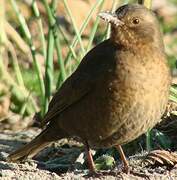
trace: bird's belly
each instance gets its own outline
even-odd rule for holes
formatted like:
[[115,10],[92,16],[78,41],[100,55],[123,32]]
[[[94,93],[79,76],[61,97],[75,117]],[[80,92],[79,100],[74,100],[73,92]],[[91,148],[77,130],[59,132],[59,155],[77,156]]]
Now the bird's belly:
[[102,130],[100,132],[100,127],[95,127],[95,131],[92,133],[96,132],[95,134],[95,138],[89,138],[88,136],[89,144],[93,147],[111,147],[118,144],[120,145],[125,144],[135,139],[157,124],[159,121],[162,114],[161,113],[158,109],[158,108],[154,110],[153,109],[149,107],[149,110],[144,111],[140,106],[136,106],[140,110],[136,110],[128,115],[126,119],[119,119],[122,117],[120,116],[115,117],[115,119],[108,119],[107,124],[107,126],[104,126]]
[[[152,93],[143,93],[144,97],[141,96],[141,92],[137,92],[137,97],[135,96],[124,97],[122,93],[121,96],[121,101],[116,101],[115,97],[113,100],[115,102],[110,102],[109,108],[111,109],[109,114],[105,113],[108,109],[103,110],[103,119],[101,120],[102,126],[95,124],[92,128],[94,129],[93,133],[95,134],[95,138],[89,138],[89,144],[94,147],[109,147],[113,146],[117,144],[124,144],[129,142],[135,139],[157,124],[160,120],[161,117],[164,112],[168,99],[168,95],[164,93],[164,96],[156,96],[157,90],[153,89]],[[163,92],[166,93],[168,92]]]

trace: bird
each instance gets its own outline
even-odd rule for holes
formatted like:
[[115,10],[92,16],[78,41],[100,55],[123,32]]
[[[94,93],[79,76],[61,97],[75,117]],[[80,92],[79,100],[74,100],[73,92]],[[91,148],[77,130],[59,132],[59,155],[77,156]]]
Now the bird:
[[128,162],[122,148],[123,145],[137,138],[148,130],[154,127],[161,119],[161,117],[165,111],[168,100],[171,81],[171,77],[165,52],[162,36],[157,18],[153,12],[142,5],[136,4],[127,4],[121,6],[114,12],[102,12],[98,15],[105,23],[110,24],[111,28],[110,37],[94,47],[85,55],[75,71],[70,75],[54,95],[49,105],[48,111],[44,117],[43,121],[45,128],[39,135],[30,142],[9,155],[7,159],[14,162],[22,160],[26,158],[31,158],[44,148],[53,142],[64,138],[79,137],[85,146],[88,167],[91,173],[96,171],[90,148],[94,149],[115,147],[119,152],[125,171],[128,172],[129,166]]

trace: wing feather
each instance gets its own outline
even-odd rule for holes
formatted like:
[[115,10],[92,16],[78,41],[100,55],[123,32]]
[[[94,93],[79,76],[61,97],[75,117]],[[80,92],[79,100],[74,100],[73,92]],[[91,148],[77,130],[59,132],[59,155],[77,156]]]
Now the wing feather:
[[[112,56],[114,56],[115,50],[115,46],[108,40],[106,40],[94,48],[85,56],[76,70],[63,84],[59,90],[56,93],[52,99],[49,105],[49,109],[47,113],[44,118],[42,123],[45,124],[47,123],[56,116],[57,116],[64,111],[64,110],[80,100],[87,94],[91,92],[93,90],[97,83],[100,77],[104,75],[106,70],[107,71],[110,67],[110,61],[108,64],[108,61],[114,59]],[[104,53],[103,51],[104,48]]]

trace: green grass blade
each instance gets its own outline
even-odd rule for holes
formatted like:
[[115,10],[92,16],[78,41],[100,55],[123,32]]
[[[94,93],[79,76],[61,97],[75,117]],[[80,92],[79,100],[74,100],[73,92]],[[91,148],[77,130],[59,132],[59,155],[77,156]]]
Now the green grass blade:
[[55,42],[55,46],[57,51],[58,61],[60,68],[62,80],[63,82],[65,80],[67,76],[66,77],[66,72],[64,62],[62,55],[61,49],[61,45],[59,36],[59,32],[58,35],[56,35],[58,31],[56,29],[56,32],[54,34]]
[[14,48],[12,44],[9,42],[8,44],[8,48],[11,54],[14,71],[17,79],[17,83],[20,84],[18,85],[24,87],[24,83],[22,75],[18,62],[16,53]]
[[177,103],[177,97],[173,95],[171,95],[170,94],[169,99]]
[[[20,87],[8,72],[8,69],[7,71],[5,64],[4,66],[3,61],[1,53],[0,54],[0,72],[1,80],[7,83],[7,85],[14,87],[19,91],[17,92],[20,92],[22,97],[27,97],[29,96],[29,92],[24,88],[26,87]],[[29,98],[32,104],[32,105],[36,112],[39,110],[37,105],[33,97],[31,95]]]
[[15,0],[10,0],[10,1],[15,12],[17,16],[19,22],[21,26],[21,28],[23,32],[23,33],[25,36],[28,42],[28,44],[31,43],[31,38],[32,40],[31,34],[27,26],[25,19],[22,14],[21,14],[19,9],[17,5]]
[[60,68],[61,74],[61,78],[63,82],[66,78],[66,73],[65,69],[64,62],[62,55],[60,42],[58,29],[57,28],[56,21],[54,17],[56,15],[52,14],[56,11],[55,10],[51,10],[51,9],[48,3],[47,4],[47,0],[42,0],[43,3],[45,7],[46,11],[48,15],[50,27],[50,30],[51,28],[53,33],[54,39],[54,41],[57,53],[58,59],[58,63]]
[[[98,6],[100,6],[100,4],[105,0],[97,0],[93,6],[91,8],[86,18],[81,26],[79,33],[82,34],[85,29],[87,26],[93,14]],[[67,55],[66,59],[65,60],[65,66],[67,66],[67,63],[70,62],[72,55],[73,54],[71,50],[70,50]],[[76,46],[78,42],[77,34],[73,39],[72,44],[71,42],[71,47],[73,50]],[[62,78],[61,77],[61,72],[58,77],[57,89],[59,87],[61,83],[60,82]],[[76,64],[77,63],[80,61],[78,57],[77,59],[77,60]]]
[[45,38],[43,30],[44,28],[43,27],[41,18],[40,13],[38,9],[38,8],[37,4],[35,0],[33,0],[32,3],[32,9],[36,18],[37,18],[37,22],[39,29],[40,33],[40,37],[42,46],[42,50],[44,58],[46,58],[46,45]]
[[[111,12],[114,12],[116,10],[117,4],[117,0],[113,0],[112,8]],[[106,40],[107,39],[110,37],[110,33],[111,29],[110,24],[108,24],[106,36]]]
[[[85,29],[87,26],[93,14],[97,7],[101,6],[99,5],[101,4],[105,1],[103,0],[98,0],[92,7],[89,12],[88,15],[81,26],[79,33],[82,34]],[[75,48],[78,42],[77,36],[76,35],[73,39],[72,44],[71,42],[71,47],[74,48]],[[71,57],[72,57],[72,54],[73,53],[69,52],[65,61],[67,64],[68,60],[69,62]]]
[[77,56],[74,50],[74,49],[70,44],[68,39],[67,38],[67,37],[60,26],[58,28],[61,34],[64,39],[65,42],[69,49],[72,54],[72,56],[76,61],[77,62],[78,61]]
[[146,133],[146,149],[149,153],[151,149],[151,130],[149,129]]
[[[95,35],[100,21],[100,19],[97,15],[97,17],[94,24],[91,32],[90,35],[89,41],[87,46],[87,50],[88,52],[91,48]],[[99,13],[101,11],[104,3],[104,2],[103,0],[99,7]]]
[[49,23],[51,27],[55,26],[56,22],[56,20],[53,15],[53,12],[52,12],[48,3],[47,0],[42,0],[43,3],[47,13],[49,21]]
[[177,89],[175,87],[171,87],[170,90],[170,92],[176,95],[177,97]]
[[[16,14],[21,27],[25,36],[27,40],[27,42],[30,47],[32,55],[32,57],[34,64],[35,70],[37,74],[40,88],[41,96],[41,107],[44,107],[45,95],[45,90],[43,78],[39,63],[38,62],[36,58],[36,53],[35,46],[33,44],[32,38],[29,30],[24,17],[23,16],[20,12],[15,0],[10,0],[11,3],[14,10]],[[45,109],[42,109],[42,115],[45,115],[43,114],[44,110]]]
[[53,79],[53,61],[54,45],[54,39],[52,30],[49,30],[48,37],[47,55],[46,59],[45,70],[45,107],[44,109],[46,114],[48,108],[49,100],[50,102],[50,97],[52,93]]
[[79,31],[75,21],[74,17],[71,12],[70,8],[69,8],[67,0],[63,0],[64,5],[68,15],[69,15],[70,18],[74,29],[78,40],[81,48],[82,54],[84,55],[86,51],[85,50],[81,37],[81,33]]

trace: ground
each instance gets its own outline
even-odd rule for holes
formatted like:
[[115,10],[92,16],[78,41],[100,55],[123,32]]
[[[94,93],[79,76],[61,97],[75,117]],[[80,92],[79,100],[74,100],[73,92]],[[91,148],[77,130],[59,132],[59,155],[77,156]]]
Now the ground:
[[112,170],[108,170],[100,171],[104,175],[99,175],[98,177],[88,176],[88,171],[84,163],[84,159],[83,146],[79,143],[73,140],[69,140],[65,139],[52,145],[44,150],[36,156],[34,160],[27,160],[21,163],[16,163],[6,162],[6,158],[9,153],[21,146],[32,139],[34,137],[41,131],[37,128],[31,128],[24,131],[16,132],[5,130],[0,133],[0,179],[4,180],[15,179],[32,180],[37,179],[35,180],[62,179],[133,179],[159,179],[171,179],[169,180],[177,179],[177,165],[170,169],[165,166],[161,167],[145,167],[142,163],[142,161],[146,153],[146,152],[129,157],[130,164],[132,169],[134,169],[135,174],[126,174],[122,172],[120,161],[118,160],[116,164]]

